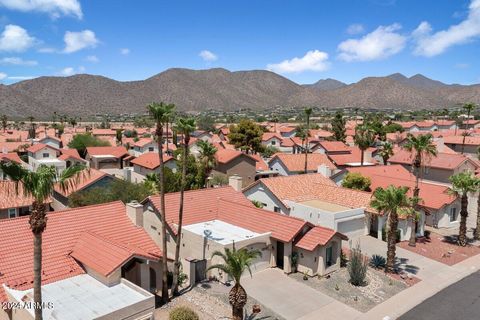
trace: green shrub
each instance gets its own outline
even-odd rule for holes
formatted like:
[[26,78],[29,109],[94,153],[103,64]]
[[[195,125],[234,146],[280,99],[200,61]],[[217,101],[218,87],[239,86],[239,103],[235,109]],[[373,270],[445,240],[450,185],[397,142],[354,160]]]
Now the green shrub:
[[192,310],[189,308],[180,306],[173,309],[169,314],[169,320],[199,320],[199,316]]
[[356,286],[360,286],[365,284],[365,280],[367,272],[367,268],[368,264],[367,258],[363,256],[360,248],[360,244],[358,242],[356,247],[350,249],[350,256],[348,266],[348,270],[350,277],[350,283]]
[[378,255],[374,254],[370,259],[370,265],[375,268],[381,268],[385,267],[386,261],[385,257]]

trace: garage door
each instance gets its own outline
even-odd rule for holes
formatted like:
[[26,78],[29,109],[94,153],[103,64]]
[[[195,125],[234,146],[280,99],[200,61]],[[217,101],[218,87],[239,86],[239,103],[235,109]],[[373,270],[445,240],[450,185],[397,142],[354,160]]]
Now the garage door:
[[355,219],[339,222],[338,221],[337,230],[337,231],[345,235],[350,239],[356,238],[358,237],[366,234],[365,222],[365,218],[357,218],[359,219]]
[[271,254],[269,249],[267,249],[265,243],[260,243],[262,244],[257,244],[249,245],[246,247],[250,250],[254,250],[255,249],[260,251],[261,255],[257,258],[254,261],[251,266],[251,268],[252,274],[266,269],[270,267],[270,260]]

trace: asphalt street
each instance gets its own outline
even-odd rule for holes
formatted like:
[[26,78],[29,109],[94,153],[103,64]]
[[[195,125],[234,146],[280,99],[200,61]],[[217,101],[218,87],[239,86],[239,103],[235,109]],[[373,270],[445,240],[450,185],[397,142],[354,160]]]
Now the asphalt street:
[[469,320],[480,319],[480,271],[473,274],[450,286],[420,304],[398,319],[400,320]]

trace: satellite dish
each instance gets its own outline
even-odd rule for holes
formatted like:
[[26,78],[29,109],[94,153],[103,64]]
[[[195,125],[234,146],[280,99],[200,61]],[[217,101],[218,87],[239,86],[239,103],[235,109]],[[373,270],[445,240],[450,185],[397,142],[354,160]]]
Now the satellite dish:
[[212,235],[212,231],[208,229],[207,229],[205,230],[204,231],[204,235],[208,238]]

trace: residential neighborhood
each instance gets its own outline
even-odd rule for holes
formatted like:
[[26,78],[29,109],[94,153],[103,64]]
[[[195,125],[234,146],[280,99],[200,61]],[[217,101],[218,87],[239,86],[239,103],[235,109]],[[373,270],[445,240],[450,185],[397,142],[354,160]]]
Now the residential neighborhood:
[[480,83],[478,61],[480,30],[480,0],[436,1],[369,0],[365,1],[170,1],[0,0],[0,320],[469,320],[480,319]]

